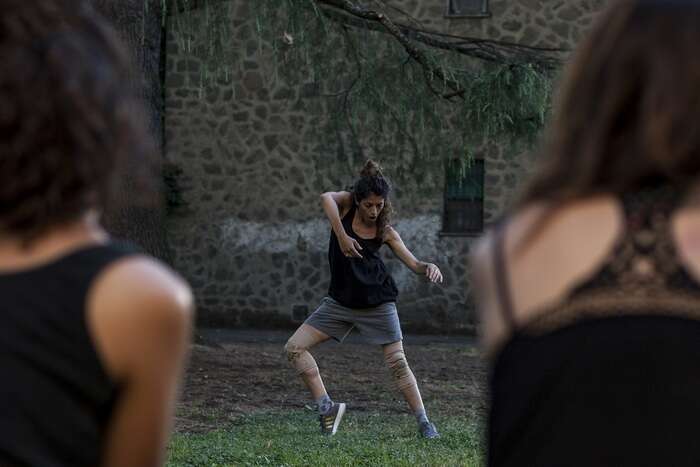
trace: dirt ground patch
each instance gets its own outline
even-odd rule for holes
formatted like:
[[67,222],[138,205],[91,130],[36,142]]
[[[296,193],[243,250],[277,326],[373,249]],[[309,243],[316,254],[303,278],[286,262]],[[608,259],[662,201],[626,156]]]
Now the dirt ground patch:
[[[312,405],[303,383],[289,366],[283,351],[286,332],[257,332],[210,339],[212,346],[194,345],[183,389],[182,399],[178,406],[175,428],[177,432],[199,432],[224,427],[241,416],[264,412],[304,408]],[[408,361],[416,376],[429,414],[470,413],[483,413],[486,401],[484,389],[486,374],[486,368],[473,342],[463,339],[433,339],[416,336],[405,340],[405,348]],[[331,342],[322,344],[312,351],[321,371],[327,389],[333,400],[347,402],[349,410],[385,413],[409,413],[401,395],[393,387],[379,347],[355,340],[341,344]]]

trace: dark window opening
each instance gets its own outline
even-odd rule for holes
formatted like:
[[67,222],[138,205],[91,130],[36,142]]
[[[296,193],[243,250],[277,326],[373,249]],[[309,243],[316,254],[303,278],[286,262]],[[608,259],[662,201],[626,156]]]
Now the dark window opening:
[[445,16],[449,18],[472,17],[489,17],[490,15],[488,0],[447,0],[447,8]]
[[457,161],[446,163],[445,193],[443,223],[442,233],[457,235],[482,233],[483,229],[483,209],[484,163],[483,159],[477,159],[464,166]]

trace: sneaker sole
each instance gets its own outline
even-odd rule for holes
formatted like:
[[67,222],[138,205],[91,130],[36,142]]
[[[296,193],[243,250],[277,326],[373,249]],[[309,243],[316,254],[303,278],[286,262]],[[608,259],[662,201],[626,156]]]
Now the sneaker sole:
[[336,434],[339,425],[343,417],[346,410],[346,404],[344,403],[339,403],[338,411],[330,434],[332,435]]

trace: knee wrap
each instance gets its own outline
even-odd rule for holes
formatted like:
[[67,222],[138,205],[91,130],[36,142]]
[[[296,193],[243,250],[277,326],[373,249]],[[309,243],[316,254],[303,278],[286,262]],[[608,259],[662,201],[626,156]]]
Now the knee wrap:
[[417,384],[416,380],[408,364],[403,351],[399,350],[386,356],[386,363],[392,373],[396,386],[399,390],[403,390],[412,386],[416,386]]
[[298,374],[306,373],[309,374],[318,372],[317,364],[311,355],[305,348],[298,345],[290,339],[284,347],[288,360],[296,370]]

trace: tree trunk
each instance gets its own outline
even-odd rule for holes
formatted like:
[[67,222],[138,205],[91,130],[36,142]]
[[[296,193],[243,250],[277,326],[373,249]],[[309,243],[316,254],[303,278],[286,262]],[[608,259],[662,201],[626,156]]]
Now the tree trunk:
[[[162,76],[165,55],[162,49],[163,36],[161,2],[153,0],[90,0],[95,8],[112,23],[131,53],[136,68],[135,84],[141,90],[151,132],[156,143],[158,174],[162,174],[163,134],[163,109]],[[120,185],[114,205],[107,207],[103,217],[105,227],[115,237],[136,243],[149,253],[169,262],[170,258],[165,229],[165,210],[163,180],[161,176],[155,181],[160,195],[144,204],[143,199],[136,200],[133,189],[129,187],[130,181],[129,172],[120,181]]]

